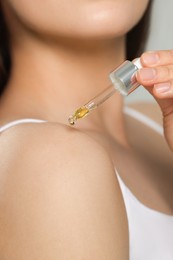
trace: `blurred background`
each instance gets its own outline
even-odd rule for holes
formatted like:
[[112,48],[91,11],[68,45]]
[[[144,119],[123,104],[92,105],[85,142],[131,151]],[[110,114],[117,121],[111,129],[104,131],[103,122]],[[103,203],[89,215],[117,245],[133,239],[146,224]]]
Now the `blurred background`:
[[[150,30],[149,38],[147,43],[146,50],[158,50],[169,49],[173,49],[173,29],[171,34],[171,29],[173,26],[173,0],[154,0]],[[138,89],[129,95],[126,99],[127,103],[144,101],[153,102],[154,100],[150,94],[142,87],[139,87]]]

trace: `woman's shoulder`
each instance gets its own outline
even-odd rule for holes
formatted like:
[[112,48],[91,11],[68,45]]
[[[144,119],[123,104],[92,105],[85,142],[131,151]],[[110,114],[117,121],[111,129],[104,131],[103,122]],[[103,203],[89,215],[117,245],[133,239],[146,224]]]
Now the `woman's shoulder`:
[[[45,152],[45,153],[49,151],[49,149],[55,149],[54,153],[55,152],[60,152],[59,157],[64,151],[68,156],[68,154],[73,156],[73,160],[75,157],[75,153],[69,153],[69,151],[83,151],[81,155],[85,153],[86,150],[92,154],[96,151],[96,154],[104,150],[101,145],[85,133],[75,128],[65,125],[58,123],[50,122],[46,122],[36,123],[31,122],[27,123],[22,123],[11,127],[2,132],[0,136],[0,149],[5,153],[6,151],[10,153],[10,151],[12,152],[16,149],[18,155],[20,151],[24,155],[26,151],[27,155],[31,152],[30,156],[35,153]],[[53,153],[49,156],[51,157],[55,154]],[[89,153],[88,156],[86,159],[89,158]]]
[[111,161],[108,155],[101,145],[89,136],[83,132],[71,127],[62,124],[56,123],[45,122],[41,123],[30,123],[24,123],[11,127],[3,132],[0,137],[0,152],[3,156],[0,157],[3,158],[6,156],[10,159],[16,160],[21,159],[19,166],[26,160],[30,160],[30,167],[37,161],[33,160],[36,158],[38,163],[40,158],[44,158],[48,161],[54,161],[54,163],[49,163],[49,168],[53,167],[60,162],[59,168],[62,163],[68,159],[68,163],[73,164],[77,158],[79,167],[90,159],[90,161],[94,158],[101,161],[105,158],[105,161]]
[[[26,255],[25,248],[27,247],[29,257],[44,259],[81,259],[128,259],[128,240],[127,221],[123,201],[118,184],[113,166],[108,154],[100,145],[87,135],[70,127],[65,126],[53,123],[47,123],[43,124],[24,124],[7,131],[0,139],[1,146],[0,152],[3,157],[3,175],[1,172],[1,184],[4,183],[0,207],[6,206],[0,222],[1,229],[0,242],[0,257],[9,259],[15,254],[17,260]],[[12,234],[13,229],[18,231]],[[14,250],[10,245],[15,245]],[[10,166],[6,165],[6,161]]]

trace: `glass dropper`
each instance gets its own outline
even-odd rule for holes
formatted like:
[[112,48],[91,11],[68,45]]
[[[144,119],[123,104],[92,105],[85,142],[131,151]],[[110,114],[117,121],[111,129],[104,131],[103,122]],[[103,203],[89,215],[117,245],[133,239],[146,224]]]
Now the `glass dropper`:
[[78,119],[81,119],[88,115],[91,111],[95,109],[100,105],[103,103],[116,92],[116,90],[111,83],[105,90],[104,90],[88,102],[84,105],[80,107],[80,108],[76,110],[72,116],[70,116],[68,120],[70,125],[74,125]]
[[140,85],[136,80],[135,74],[142,66],[140,62],[140,58],[136,59],[132,62],[127,60],[116,69],[109,74],[109,77],[112,83],[104,90],[88,102],[75,111],[73,115],[69,117],[68,121],[70,125],[75,125],[76,121],[85,117],[90,114],[91,111],[95,109],[109,98],[118,90],[122,95],[126,96],[132,92]]

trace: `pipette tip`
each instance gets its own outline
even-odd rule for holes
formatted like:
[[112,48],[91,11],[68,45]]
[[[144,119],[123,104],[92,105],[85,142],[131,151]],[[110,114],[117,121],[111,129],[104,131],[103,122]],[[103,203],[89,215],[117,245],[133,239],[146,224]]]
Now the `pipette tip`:
[[83,118],[88,115],[90,111],[87,107],[84,106],[80,107],[80,108],[76,110],[74,114],[68,118],[68,120],[69,124],[73,126],[74,124],[75,126],[76,121],[79,119]]

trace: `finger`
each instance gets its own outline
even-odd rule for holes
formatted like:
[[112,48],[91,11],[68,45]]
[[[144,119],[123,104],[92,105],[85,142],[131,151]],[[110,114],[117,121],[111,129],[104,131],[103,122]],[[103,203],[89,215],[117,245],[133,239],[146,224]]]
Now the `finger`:
[[[173,113],[173,81],[169,82],[166,82],[161,84],[157,84],[152,87],[145,87],[147,90],[154,98],[160,107],[162,111],[164,117]],[[169,85],[167,86],[165,85],[169,83]]]
[[173,79],[173,65],[171,66],[165,66],[154,68],[143,68],[138,71],[137,70],[136,77],[137,81],[142,85],[147,86],[152,86],[152,85],[160,83],[169,81]]
[[173,98],[173,81],[171,81],[163,83],[155,84],[153,88],[153,92],[154,96],[160,99],[164,99],[167,98],[165,99]]
[[147,52],[143,53],[140,59],[144,67],[151,67],[158,66],[169,65],[173,64],[173,50],[161,50],[163,51],[159,51]]

